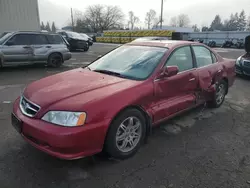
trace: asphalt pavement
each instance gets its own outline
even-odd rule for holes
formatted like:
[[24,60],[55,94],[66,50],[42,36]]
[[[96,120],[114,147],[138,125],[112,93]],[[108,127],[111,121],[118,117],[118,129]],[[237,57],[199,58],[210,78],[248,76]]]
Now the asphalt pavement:
[[[0,188],[34,188],[38,187],[49,188],[103,188],[184,188],[250,188],[250,128],[249,124],[250,120],[250,79],[238,77],[234,85],[230,90],[223,106],[217,109],[198,108],[162,124],[154,130],[149,140],[134,157],[124,161],[116,161],[98,155],[74,161],[65,161],[54,158],[35,149],[24,141],[11,125],[10,116],[13,102],[27,84],[43,77],[79,67],[85,66],[98,57],[115,48],[117,45],[105,44],[94,44],[88,52],[75,52],[71,60],[65,63],[63,67],[55,69],[41,65],[37,66],[26,66],[11,68],[4,68],[0,70],[0,124],[1,128],[0,135]],[[239,49],[216,49],[223,57],[235,59],[245,52]]]

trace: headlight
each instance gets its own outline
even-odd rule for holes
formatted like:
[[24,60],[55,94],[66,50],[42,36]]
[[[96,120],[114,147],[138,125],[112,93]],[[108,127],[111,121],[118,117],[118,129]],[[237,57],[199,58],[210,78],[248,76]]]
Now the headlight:
[[241,57],[239,57],[236,61],[236,65],[240,65],[241,59]]
[[59,111],[49,111],[49,112],[45,114],[42,118],[42,120],[55,124],[67,127],[71,127],[80,126],[84,125],[86,118],[86,113],[84,112],[77,112]]

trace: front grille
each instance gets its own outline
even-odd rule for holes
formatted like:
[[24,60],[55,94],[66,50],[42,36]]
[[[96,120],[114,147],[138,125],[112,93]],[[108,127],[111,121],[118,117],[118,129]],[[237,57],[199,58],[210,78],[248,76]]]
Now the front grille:
[[20,108],[23,114],[30,117],[34,117],[40,109],[41,108],[37,105],[28,100],[24,97],[22,96],[20,100]]
[[250,61],[244,60],[243,63],[244,66],[249,67],[250,67]]

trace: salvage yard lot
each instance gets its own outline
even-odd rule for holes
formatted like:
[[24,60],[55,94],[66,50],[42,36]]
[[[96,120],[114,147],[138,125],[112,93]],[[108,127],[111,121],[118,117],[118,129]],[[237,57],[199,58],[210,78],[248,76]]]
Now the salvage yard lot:
[[[24,141],[16,132],[10,123],[10,114],[13,102],[27,84],[43,77],[71,69],[87,65],[99,55],[102,55],[116,47],[116,45],[104,44],[94,44],[88,52],[76,52],[70,61],[66,62],[63,67],[56,69],[49,68],[42,66],[27,66],[12,68],[5,68],[0,71],[0,123],[1,127],[0,138],[0,188],[26,187],[67,188],[85,187],[90,188],[100,187],[143,188],[165,188],[169,187],[184,188],[195,187],[203,188],[207,187],[216,188],[239,188],[250,187],[250,126],[248,122],[250,122],[250,79],[244,78],[237,78],[235,84],[230,90],[223,106],[216,110],[198,108],[163,124],[158,128],[154,129],[152,135],[136,156],[125,161],[108,160],[98,155],[75,161],[65,161],[53,158],[35,149]],[[241,50],[227,49],[216,49],[223,57],[235,59],[245,52]]]

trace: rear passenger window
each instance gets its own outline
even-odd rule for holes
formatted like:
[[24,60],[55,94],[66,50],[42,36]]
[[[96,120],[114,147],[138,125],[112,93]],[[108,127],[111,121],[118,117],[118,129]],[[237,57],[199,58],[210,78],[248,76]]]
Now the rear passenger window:
[[193,60],[191,50],[189,46],[187,46],[179,48],[173,52],[166,64],[166,66],[178,66],[179,72],[185,71],[193,68]]
[[32,34],[34,35],[29,35],[31,36],[31,40],[33,45],[39,45],[48,44],[48,43],[47,39],[45,35],[35,34],[36,35]]
[[59,35],[47,35],[47,37],[49,41],[50,44],[64,44],[64,42],[61,36]]
[[197,65],[198,67],[202,67],[213,64],[213,60],[212,58],[211,51],[208,49],[202,46],[193,46],[194,53],[196,58]]

